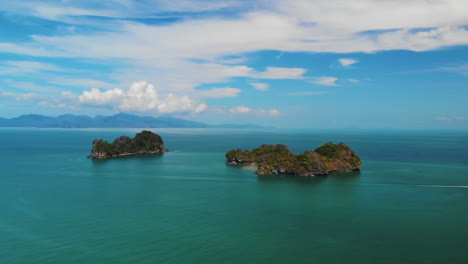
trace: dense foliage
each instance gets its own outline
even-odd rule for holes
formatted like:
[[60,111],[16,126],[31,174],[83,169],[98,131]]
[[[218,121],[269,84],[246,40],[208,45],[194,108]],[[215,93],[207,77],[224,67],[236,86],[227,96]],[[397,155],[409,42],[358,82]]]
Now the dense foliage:
[[[339,149],[338,147],[340,144],[336,145],[330,142],[329,142],[316,149],[315,152],[324,157],[330,158],[331,159],[335,159],[338,157],[339,153]],[[340,143],[342,144],[344,143]]]
[[93,144],[92,153],[89,157],[96,158],[102,158],[133,154],[146,153],[165,152],[164,143],[160,136],[150,131],[144,131],[137,133],[134,138],[123,136],[116,139],[111,143],[108,142],[101,139],[97,140],[94,140]]
[[328,143],[313,151],[309,151],[296,155],[292,153],[285,145],[264,145],[251,151],[238,149],[229,151],[225,156],[230,164],[255,164],[257,168],[256,174],[290,174],[302,176],[325,175],[335,171],[346,172],[360,169],[361,163],[360,159],[349,147],[342,143],[338,144]]

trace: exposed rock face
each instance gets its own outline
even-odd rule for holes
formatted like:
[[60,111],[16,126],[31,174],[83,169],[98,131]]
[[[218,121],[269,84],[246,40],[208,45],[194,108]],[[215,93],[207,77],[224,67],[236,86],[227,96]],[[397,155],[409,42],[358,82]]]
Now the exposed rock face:
[[348,146],[342,143],[338,144],[328,143],[313,151],[309,151],[296,155],[290,152],[287,146],[283,145],[265,145],[253,150],[232,150],[227,152],[226,156],[228,164],[235,165],[257,165],[257,174],[287,174],[301,176],[308,176],[327,175],[332,172],[347,172],[360,170],[361,166],[361,160]]
[[111,143],[108,142],[101,139],[93,141],[93,146],[91,155],[88,156],[88,158],[110,158],[114,157],[134,155],[139,154],[143,154],[158,153],[167,152],[168,150],[164,148],[164,143],[161,137],[157,134],[153,133],[150,131],[143,131],[136,134],[135,138],[130,138],[126,136],[123,136],[116,139]]

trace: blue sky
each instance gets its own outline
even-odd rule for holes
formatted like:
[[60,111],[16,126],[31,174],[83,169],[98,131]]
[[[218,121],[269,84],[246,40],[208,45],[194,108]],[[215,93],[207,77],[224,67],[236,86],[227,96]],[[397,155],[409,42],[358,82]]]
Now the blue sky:
[[361,0],[351,1],[305,0],[290,1],[272,0],[171,1],[167,0],[61,1],[24,1],[6,1],[0,5],[0,117],[12,117],[32,113],[56,116],[67,113],[82,115],[107,115],[123,112],[155,116],[168,115],[209,123],[254,123],[278,127],[311,128],[443,129],[468,129],[468,2],[460,0],[415,1],[391,0]]

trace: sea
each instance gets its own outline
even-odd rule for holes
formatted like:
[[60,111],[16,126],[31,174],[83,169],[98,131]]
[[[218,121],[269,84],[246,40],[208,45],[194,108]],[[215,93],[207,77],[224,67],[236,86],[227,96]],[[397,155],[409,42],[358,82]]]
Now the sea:
[[[468,263],[468,132],[446,131],[247,129],[149,129],[162,136],[170,153],[125,157],[108,160],[87,159],[94,139],[112,140],[123,135],[132,136],[143,129],[62,129],[0,128],[0,264],[38,263],[79,264],[200,263],[266,263],[270,264],[301,263],[373,263]],[[233,148],[252,149],[264,144],[286,144],[295,153],[313,149],[327,142],[345,142],[363,159],[362,171],[319,177],[259,176],[252,170],[226,166],[225,153]]]

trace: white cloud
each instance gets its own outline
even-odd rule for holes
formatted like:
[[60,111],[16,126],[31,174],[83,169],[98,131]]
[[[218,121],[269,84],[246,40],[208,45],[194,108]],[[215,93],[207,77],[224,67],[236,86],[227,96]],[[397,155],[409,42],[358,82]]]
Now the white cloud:
[[354,64],[358,63],[359,61],[354,59],[346,58],[340,58],[338,61],[343,67],[347,67]]
[[[53,1],[43,0],[39,2],[32,0],[24,0],[20,1],[6,1],[0,6],[0,10],[18,14],[27,15],[33,14],[45,18],[58,18],[80,16],[102,16],[126,18],[130,17],[141,18],[153,16],[159,12],[199,12],[237,7],[246,12],[251,12],[261,10],[265,12],[270,12],[294,18],[313,25],[327,29],[329,33],[337,32],[356,32],[374,30],[404,28],[423,28],[438,27],[446,25],[462,25],[467,23],[468,4],[462,0],[439,0],[435,1],[419,0],[408,1],[404,0],[368,0],[340,1],[338,6],[337,1],[323,0],[297,0],[293,1],[275,0],[254,0],[250,1],[236,0],[221,0],[217,1],[203,0],[117,0],[96,2],[96,1]],[[92,2],[93,9],[88,8]]]
[[[16,53],[56,56],[93,58],[126,58],[157,61],[171,59],[194,58],[211,60],[217,58],[261,50],[269,50],[313,52],[373,52],[381,50],[404,49],[420,51],[433,49],[451,45],[468,44],[468,30],[462,26],[468,23],[468,4],[457,2],[437,1],[441,4],[434,4],[418,0],[408,8],[402,3],[394,4],[389,1],[359,1],[361,6],[354,1],[343,4],[350,9],[336,8],[336,4],[320,0],[311,5],[309,1],[287,1],[285,11],[273,9],[268,11],[246,13],[237,18],[209,18],[193,20],[183,20],[175,24],[153,26],[132,22],[121,22],[113,25],[109,32],[87,35],[77,33],[64,36],[33,36],[33,41],[17,45],[12,43],[0,43],[0,50]],[[418,15],[403,17],[398,17],[388,12],[388,6],[398,14],[408,15],[407,9]],[[301,5],[309,12],[306,16],[296,6]],[[438,13],[450,13],[447,18],[441,18]],[[311,21],[316,26],[308,26],[306,21]],[[362,32],[371,30],[375,32],[363,34]],[[382,23],[373,23],[383,19]],[[438,19],[433,18],[436,14]],[[416,28],[421,30],[410,30]]]
[[304,78],[303,73],[304,75],[307,71],[308,70],[301,68],[291,68],[273,67],[269,67],[263,72],[258,72],[251,75],[251,77],[261,79],[302,79]]
[[208,106],[204,103],[200,103],[194,100],[187,96],[178,96],[174,94],[169,94],[165,99],[161,101],[161,104],[157,107],[158,113],[168,113],[189,112],[193,112],[198,113],[202,112],[206,110]]
[[[448,46],[468,45],[468,2],[459,0],[366,0],[344,1],[314,0],[283,1],[279,0],[259,0],[246,2],[233,0],[217,1],[178,1],[160,0],[150,1],[114,0],[112,5],[107,1],[96,3],[93,10],[83,1],[5,1],[0,7],[5,12],[26,16],[31,15],[47,19],[74,22],[77,29],[63,34],[32,35],[30,39],[21,43],[0,42],[0,52],[12,53],[42,57],[59,57],[97,60],[119,66],[110,77],[118,83],[129,84],[135,80],[147,79],[158,86],[158,92],[190,92],[196,94],[193,89],[201,84],[224,82],[233,77],[243,77],[257,79],[305,79],[306,69],[271,67],[262,72],[243,65],[232,65],[243,63],[243,54],[265,50],[284,52],[331,52],[335,53],[372,52],[399,49],[417,51],[426,51]],[[241,6],[235,16],[209,15],[192,17],[188,16],[173,23],[150,25],[128,20],[99,20],[99,32],[82,31],[79,26],[90,22],[89,16],[121,18],[135,17],[140,18],[166,11],[183,12],[200,12]],[[0,67],[0,74],[12,74],[63,70],[55,64],[12,64]],[[179,109],[178,105],[184,104],[193,109],[194,99],[173,94],[162,99],[156,94],[162,109]],[[107,91],[95,90],[95,96],[115,98],[118,91],[104,81],[89,79],[79,86],[110,88],[111,93],[104,95]],[[310,80],[320,85],[336,86],[337,79],[333,77],[315,77]],[[350,66],[353,61],[343,57],[342,66]],[[73,85],[66,80],[50,81],[62,85]],[[122,96],[129,99],[121,94],[119,107],[124,107]],[[201,61],[210,63],[195,63]]]
[[[410,2],[402,0],[368,0],[342,1],[338,7],[335,1],[323,0],[270,1],[258,0],[250,5],[256,8],[245,8],[245,12],[234,18],[209,17],[193,19],[184,19],[179,22],[165,25],[146,25],[136,22],[120,21],[109,26],[109,31],[88,35],[77,33],[64,36],[33,36],[32,41],[17,45],[12,43],[0,43],[0,49],[7,52],[54,56],[97,58],[127,58],[154,61],[158,60],[196,58],[210,60],[228,55],[234,55],[261,50],[316,52],[373,52],[381,50],[404,49],[422,51],[453,45],[468,44],[468,30],[463,26],[468,24],[468,5],[467,1],[447,0],[430,1],[424,0],[414,0]],[[108,6],[99,10],[88,10],[69,1],[67,5],[39,4],[31,4],[26,1],[21,4],[8,4],[2,9],[21,11],[32,9],[33,14],[52,19],[65,16],[69,18],[86,15],[94,15],[115,17],[128,16],[130,10],[112,8]],[[133,6],[141,10],[154,11],[154,5],[162,10],[193,11],[214,10],[225,7],[242,5],[241,1],[158,1],[158,6],[147,1],[133,1]]]
[[449,72],[453,72],[458,73],[464,75],[468,75],[468,62],[465,62],[457,65],[453,65],[440,67],[434,70],[434,71]]
[[[31,100],[44,107],[56,109],[68,109],[76,111],[84,110],[84,107],[94,109],[104,109],[116,111],[143,113],[152,115],[159,114],[194,113],[208,112],[220,114],[250,114],[258,116],[278,116],[284,114],[276,109],[251,108],[244,106],[239,106],[227,109],[221,106],[214,106],[210,107],[206,104],[186,95],[178,95],[171,93],[161,96],[153,85],[146,81],[134,82],[128,89],[113,88],[113,89],[103,90],[96,88],[84,91],[79,95],[70,91],[64,91],[57,95],[41,95],[34,93],[22,93],[0,92],[0,97],[9,98],[20,101],[25,100]],[[237,95],[240,91],[238,88],[217,88],[205,91],[194,91],[204,93],[204,97],[218,98]],[[200,94],[194,93],[196,95],[200,96]]]
[[18,93],[4,92],[0,92],[0,97],[9,98],[11,98],[17,101],[32,100],[40,97],[40,95],[35,93]]
[[222,64],[240,64],[246,62],[248,59],[245,57],[232,57],[230,58],[222,58],[217,60],[216,62]]
[[47,1],[47,0],[41,2],[33,1],[29,1],[14,1],[2,3],[0,10],[18,14],[39,17],[45,19],[59,21],[70,21],[69,18],[80,16],[89,16],[112,17],[119,17],[118,12],[111,10],[83,8],[75,5],[79,4],[79,2],[73,4],[68,1],[61,1],[61,3]]
[[275,109],[266,110],[264,109],[258,109],[257,111],[259,115],[276,116],[282,115],[282,114],[279,110]]
[[[250,67],[239,65],[224,65],[216,63],[195,63],[184,61],[173,61],[164,65],[152,64],[147,66],[138,65],[118,71],[111,77],[117,79],[119,83],[130,84],[133,80],[144,79],[156,84],[161,91],[179,91],[188,92],[201,84],[212,83],[222,83],[227,82],[233,77],[242,77],[255,79],[264,78],[276,78],[301,79],[306,78],[300,75],[307,70],[299,68],[281,68],[267,69],[264,71],[257,71]],[[141,67],[147,67],[143,70]]]
[[27,91],[50,93],[61,91],[57,87],[45,85],[39,85],[35,83],[31,82],[20,82],[12,80],[5,80],[5,82],[8,86],[16,88]]
[[276,109],[264,109],[258,108],[260,109],[251,108],[244,106],[239,106],[229,109],[229,112],[237,114],[252,114],[262,116],[278,116],[283,114],[278,110]]
[[249,113],[253,110],[251,108],[243,106],[239,106],[235,107],[228,110],[232,113]]
[[130,88],[125,90],[121,89],[113,89],[102,92],[100,89],[94,88],[89,91],[84,91],[79,97],[79,102],[86,105],[110,107],[123,111],[134,112],[176,113],[179,112],[202,112],[207,108],[206,104],[197,101],[187,96],[179,96],[171,93],[163,98],[159,96],[154,86],[146,81],[141,81],[133,84]]
[[340,1],[338,6],[336,1],[322,0],[305,0],[285,1],[277,0],[273,2],[266,0],[262,2],[270,5],[275,10],[303,20],[307,22],[317,22],[332,31],[353,32],[405,28],[427,28],[444,26],[449,25],[462,25],[467,24],[468,10],[468,2],[461,0],[439,0],[435,1],[419,0],[405,1],[407,0],[368,0]]
[[44,98],[40,98],[43,100],[38,101],[38,104],[44,107],[55,109],[61,109],[80,110],[80,105],[78,104],[78,100],[79,96],[69,91],[64,91],[60,93],[60,96],[49,96]]
[[203,98],[219,98],[234,97],[238,96],[238,95],[241,91],[240,89],[227,87],[228,88],[216,88],[209,90],[202,90],[197,92],[198,95]]
[[[242,54],[263,50],[276,50],[282,52],[373,52],[383,50],[403,49],[421,51],[434,49],[446,46],[468,44],[468,29],[462,25],[468,24],[468,3],[464,1],[446,0],[433,1],[415,0],[410,2],[399,0],[359,0],[340,3],[340,8],[333,1],[323,0],[271,1],[257,0],[253,5],[256,9],[245,8],[235,17],[209,16],[193,19],[187,18],[170,24],[150,25],[122,20],[109,25],[103,23],[104,30],[97,33],[87,33],[77,30],[64,35],[33,35],[30,40],[23,43],[0,43],[0,51],[36,56],[104,59],[111,63],[119,62],[119,67],[111,77],[118,83],[131,84],[132,80],[147,79],[158,86],[161,91],[188,91],[202,84],[224,82],[233,77],[246,77],[258,79],[303,79],[307,69],[271,67],[262,72],[238,64],[244,61]],[[130,14],[140,17],[145,15],[135,10],[143,10],[154,13],[154,5],[160,10],[185,11],[215,10],[220,8],[242,6],[242,2],[232,1],[213,2],[209,1],[159,1],[157,6],[146,1],[120,1],[116,5],[98,4],[101,9],[110,10],[101,16],[124,17]],[[57,5],[47,1],[35,6],[23,0],[21,5],[11,3],[4,5],[0,9],[29,14],[33,13],[50,19],[62,17],[75,18],[79,16],[96,14],[103,10],[89,10],[77,2],[67,1]],[[214,63],[198,63],[186,59],[198,59]],[[343,58],[343,65],[352,65],[351,59]],[[328,85],[336,85],[329,79]],[[92,86],[105,88],[102,84]]]
[[250,83],[254,88],[261,91],[265,91],[269,90],[269,84],[265,83]]
[[115,84],[99,80],[87,78],[75,78],[59,76],[48,76],[48,82],[54,84],[66,86],[87,87],[111,88],[116,86],[115,85]]
[[42,71],[64,72],[64,69],[54,64],[32,61],[5,61],[0,66],[0,75],[9,75],[25,73],[34,73]]
[[317,84],[328,86],[337,86],[336,81],[339,79],[335,77],[313,77],[311,82]]

